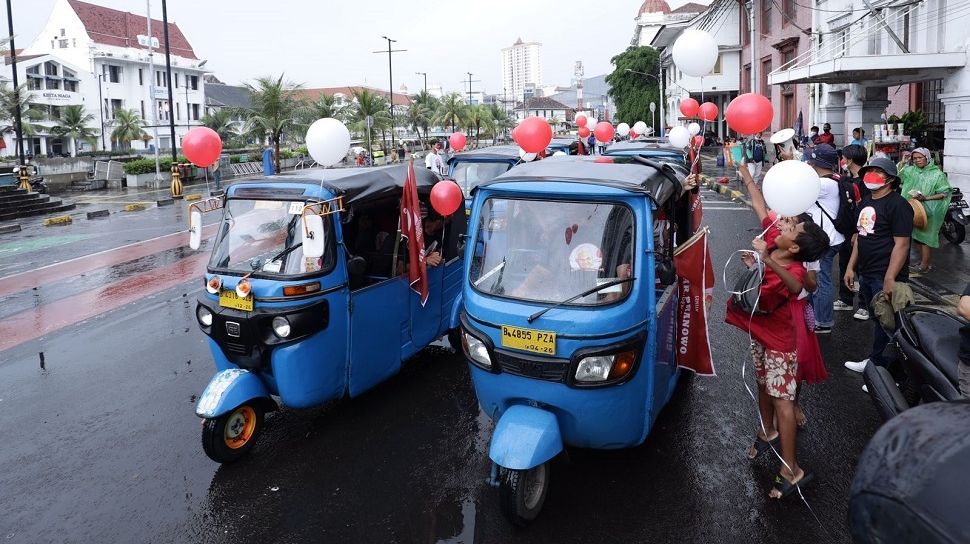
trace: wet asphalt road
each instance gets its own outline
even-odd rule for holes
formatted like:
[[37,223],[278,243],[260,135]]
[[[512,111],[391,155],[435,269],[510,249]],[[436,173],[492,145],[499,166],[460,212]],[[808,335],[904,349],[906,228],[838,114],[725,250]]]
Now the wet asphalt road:
[[[265,432],[250,456],[233,466],[218,467],[203,455],[194,403],[212,373],[211,359],[193,315],[198,278],[187,278],[185,283],[0,353],[0,542],[796,542],[845,542],[848,489],[858,455],[879,424],[876,412],[860,389],[861,377],[843,369],[843,360],[864,356],[870,327],[839,311],[836,333],[821,339],[831,379],[803,390],[802,402],[810,423],[799,435],[799,462],[816,473],[818,483],[805,492],[811,509],[794,497],[780,503],[766,498],[779,463],[767,455],[752,464],[743,456],[755,433],[757,407],[742,385],[741,368],[748,336],[722,323],[725,294],[719,281],[710,322],[718,377],[685,380],[642,447],[618,452],[572,452],[555,460],[550,493],[540,518],[527,530],[512,529],[499,514],[497,492],[485,484],[490,422],[479,412],[463,358],[442,347],[432,347],[410,362],[400,375],[358,399],[312,410],[284,410],[268,417]],[[758,230],[751,212],[710,193],[705,217],[711,226],[714,263],[723,263],[733,249],[746,246]]]

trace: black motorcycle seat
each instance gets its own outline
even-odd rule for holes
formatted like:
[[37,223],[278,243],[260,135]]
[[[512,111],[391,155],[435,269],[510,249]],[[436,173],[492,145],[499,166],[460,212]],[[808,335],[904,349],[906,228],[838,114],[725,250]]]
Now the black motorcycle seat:
[[917,336],[922,351],[930,361],[936,364],[948,379],[954,383],[958,383],[958,364],[960,337],[960,329],[963,324],[958,318],[945,314],[922,312],[915,312],[910,315],[914,331]]

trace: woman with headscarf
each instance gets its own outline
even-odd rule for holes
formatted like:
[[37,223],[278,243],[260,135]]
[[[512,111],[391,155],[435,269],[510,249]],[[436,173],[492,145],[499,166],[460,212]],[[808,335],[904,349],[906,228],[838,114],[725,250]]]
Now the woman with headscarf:
[[913,240],[919,244],[921,255],[921,261],[915,271],[926,273],[931,267],[931,248],[939,248],[939,232],[949,205],[951,189],[945,173],[936,166],[928,149],[920,147],[913,150],[911,154],[912,164],[902,167],[899,171],[902,187],[901,192],[904,197],[916,199],[922,203],[927,217],[926,226],[913,230]]

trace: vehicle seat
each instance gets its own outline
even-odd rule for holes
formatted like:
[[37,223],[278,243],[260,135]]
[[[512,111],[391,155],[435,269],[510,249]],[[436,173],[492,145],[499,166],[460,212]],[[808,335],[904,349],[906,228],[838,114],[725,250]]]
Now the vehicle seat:
[[913,330],[918,339],[920,346],[927,357],[939,367],[946,377],[954,383],[958,383],[958,375],[957,370],[959,354],[960,334],[960,329],[963,324],[959,319],[948,314],[925,312],[911,312],[910,317]]

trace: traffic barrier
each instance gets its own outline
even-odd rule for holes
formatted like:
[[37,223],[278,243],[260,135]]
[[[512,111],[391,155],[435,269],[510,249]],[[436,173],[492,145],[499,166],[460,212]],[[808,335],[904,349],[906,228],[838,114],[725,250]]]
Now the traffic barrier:
[[146,209],[145,205],[140,203],[135,203],[133,204],[129,204],[124,207],[124,211],[128,212],[141,211]]
[[110,214],[109,210],[105,209],[103,210],[99,210],[86,213],[87,219],[92,219],[104,217],[108,217]]
[[72,217],[68,215],[58,216],[47,218],[43,221],[45,226],[61,225],[71,224],[73,221]]
[[173,205],[174,203],[174,199],[171,198],[167,199],[158,200],[155,204],[159,207]]
[[21,231],[21,226],[18,224],[14,224],[12,225],[0,226],[0,234],[12,233]]
[[191,194],[185,195],[184,199],[187,201],[196,201],[201,200],[201,199],[203,195],[198,193],[194,193],[196,194]]

